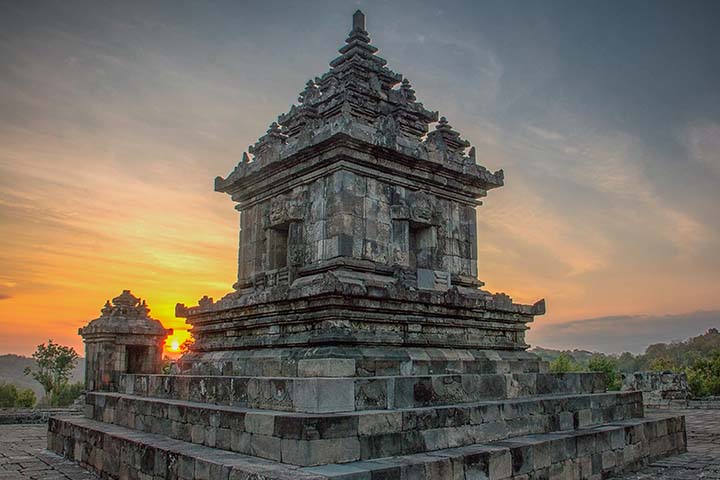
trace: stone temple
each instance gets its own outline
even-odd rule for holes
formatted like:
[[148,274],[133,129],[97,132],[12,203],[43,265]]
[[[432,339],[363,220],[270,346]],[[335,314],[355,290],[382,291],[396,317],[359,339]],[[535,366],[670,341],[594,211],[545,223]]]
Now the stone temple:
[[[48,447],[110,478],[256,480],[359,480],[600,479],[685,450],[684,417],[645,417],[640,392],[607,392],[602,373],[551,374],[546,363],[526,350],[525,334],[534,317],[545,312],[544,300],[531,305],[515,304],[507,295],[488,293],[478,279],[476,217],[481,198],[504,183],[503,171],[491,172],[477,163],[474,149],[446,120],[420,103],[409,81],[388,68],[371,43],[361,11],[353,15],[351,33],[327,73],[308,81],[296,104],[278,118],[226,178],[216,178],[215,189],[231,196],[241,214],[238,276],[232,292],[217,301],[204,296],[196,307],[177,306],[177,314],[191,324],[196,343],[169,374],[134,370],[112,371],[113,382],[88,384],[86,417],[51,419]],[[98,369],[106,364],[94,357]]]

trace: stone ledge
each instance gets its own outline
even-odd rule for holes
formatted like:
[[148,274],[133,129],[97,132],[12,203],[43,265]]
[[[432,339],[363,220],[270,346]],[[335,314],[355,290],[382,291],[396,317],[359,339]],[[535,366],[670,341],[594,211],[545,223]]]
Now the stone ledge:
[[685,451],[684,417],[656,417],[617,422],[610,425],[571,432],[517,437],[510,440],[435,451],[428,453],[313,467],[300,468],[278,462],[201,446],[86,419],[51,419],[47,447],[111,478],[125,477],[168,478],[206,480],[219,478],[233,480],[252,478],[256,480],[365,480],[376,478],[399,480],[410,478],[428,480],[459,478],[484,478],[490,480],[541,478],[575,478],[598,479],[646,465],[652,460]]
[[339,372],[335,368],[321,370],[320,364],[325,361],[324,366],[333,365],[326,362],[338,359],[354,362],[354,368],[348,376],[364,377],[402,375],[477,374],[548,373],[548,363],[525,351],[511,351],[449,348],[407,347],[362,347],[343,345],[326,347],[304,347],[202,352],[191,352],[185,355],[179,363],[182,372],[188,374],[266,377],[303,377],[300,361],[308,368],[310,362],[316,362],[315,368],[323,373],[315,376],[337,377]]
[[330,413],[366,410],[408,408],[445,405],[457,405],[481,401],[528,397],[533,395],[601,393],[605,391],[604,375],[598,373],[564,374],[529,373],[525,374],[472,374],[356,377],[325,377],[317,378],[210,376],[190,375],[125,375],[120,378],[120,391],[126,394],[265,409],[311,413]]
[[377,458],[382,456],[408,454],[498,440],[514,436],[570,430],[638,417],[643,415],[641,395],[635,392],[572,396],[555,395],[512,400],[483,402],[460,406],[432,407],[383,411],[379,410],[336,414],[306,414],[258,410],[181,401],[155,399],[110,393],[89,393],[87,415],[93,419],[149,433],[158,434],[215,448],[240,452],[270,459],[279,459],[284,453],[287,463],[307,465]]

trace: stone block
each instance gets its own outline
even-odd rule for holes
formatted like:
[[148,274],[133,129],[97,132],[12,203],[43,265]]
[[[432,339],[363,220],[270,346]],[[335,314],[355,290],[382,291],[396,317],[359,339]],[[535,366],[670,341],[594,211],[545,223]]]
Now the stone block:
[[488,462],[489,468],[489,479],[496,479],[500,480],[508,478],[513,475],[513,458],[511,452],[508,450],[504,450],[491,454]]
[[384,409],[392,407],[391,400],[394,400],[390,396],[388,390],[388,384],[394,383],[387,379],[383,378],[378,379],[374,378],[359,380],[355,383],[355,400],[356,410],[377,409]]
[[273,435],[275,429],[274,424],[275,420],[275,416],[267,413],[260,413],[248,412],[245,416],[245,430],[249,433],[264,435]]
[[310,473],[321,475],[325,477],[340,480],[372,480],[373,476],[373,472],[363,466],[358,466],[346,464],[331,464],[321,466],[304,468],[303,470]]
[[322,359],[302,359],[298,361],[297,370],[298,377],[350,377],[355,376],[355,359],[330,358]]
[[624,430],[617,431],[613,431],[610,436],[611,446],[612,449],[622,449],[626,444],[625,440],[626,436]]
[[603,451],[601,456],[602,460],[602,470],[609,470],[616,466],[616,454],[613,450]]
[[281,445],[282,452],[281,457],[283,463],[289,463],[294,465],[311,466],[332,463],[343,463],[360,459],[360,443],[357,437],[349,438],[327,439],[311,440],[282,440]]
[[593,424],[592,411],[591,409],[582,409],[577,412],[577,428],[583,428]]
[[236,452],[245,453],[250,452],[250,448],[249,444],[252,437],[252,434],[245,432],[231,431],[231,450]]
[[567,430],[573,430],[575,425],[574,420],[574,414],[571,412],[561,412],[559,415],[559,422],[560,430],[566,431]]
[[220,449],[227,450],[231,450],[231,430],[226,428],[218,428],[216,432],[216,447]]
[[389,413],[360,415],[358,419],[358,435],[365,436],[392,433],[396,433],[402,431],[403,427],[403,416],[401,412],[391,412]]
[[195,472],[192,480],[212,480],[210,474],[210,468],[211,464],[206,461],[201,461],[199,460],[195,462]]
[[401,433],[388,433],[390,434],[377,435],[365,437],[360,437],[361,459],[368,459],[388,457],[399,455],[406,452],[410,445],[405,445],[402,443],[406,440],[406,436]]
[[345,379],[313,378],[313,379],[294,380],[294,395],[293,404],[296,410],[301,412],[316,413],[326,413],[352,411],[355,409],[355,404],[354,385],[352,379]]
[[177,476],[182,479],[186,479],[189,480],[194,478],[195,474],[195,459],[192,457],[183,455],[177,456]]
[[263,458],[277,461],[281,461],[281,439],[273,436],[252,434],[249,439],[248,446],[248,451],[241,453],[245,453]]
[[202,425],[190,425],[190,440],[194,443],[199,444],[203,444],[205,440],[205,427]]

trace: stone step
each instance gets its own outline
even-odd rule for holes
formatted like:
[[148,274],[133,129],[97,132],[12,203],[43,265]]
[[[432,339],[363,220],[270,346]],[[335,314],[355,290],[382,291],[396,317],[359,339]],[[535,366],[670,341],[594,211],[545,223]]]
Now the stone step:
[[561,374],[539,373],[519,374],[464,374],[446,375],[304,378],[280,377],[240,377],[234,376],[125,374],[119,377],[119,391],[135,395],[274,410],[313,413],[328,413],[361,410],[389,409],[461,404],[487,400],[527,397],[532,395],[597,393],[605,391],[605,379],[602,373],[571,373]]
[[525,351],[484,350],[470,349],[418,347],[361,347],[344,345],[280,348],[228,350],[224,348],[219,351],[199,352],[191,351],[178,360],[179,373],[203,375],[216,375],[266,377],[361,377],[410,375],[477,374],[548,373],[548,363],[539,359],[536,355]]
[[315,467],[306,467],[300,470],[336,480],[397,479],[457,479],[522,480],[537,479],[600,480],[621,472],[641,468],[656,459],[686,451],[685,422],[684,417],[658,416],[660,417],[632,419],[596,427],[573,431],[518,437],[506,440],[457,448],[439,450],[427,453]]
[[92,392],[86,395],[87,417],[150,433],[160,434],[202,445],[278,460],[291,452],[312,451],[314,456],[297,455],[291,463],[307,465],[379,458],[391,451],[395,454],[409,454],[499,440],[517,436],[569,430],[643,416],[642,395],[638,392],[546,396],[512,400],[479,402],[460,406],[415,408],[390,411],[381,410],[327,414],[307,414],[251,409],[112,393]]
[[49,419],[48,432],[48,449],[64,456],[95,472],[103,474],[103,478],[119,479],[134,478],[193,480],[235,480],[251,478],[255,480],[324,480],[325,476],[302,471],[297,467],[238,453],[199,445],[160,435],[147,433],[85,418],[55,417]]
[[[385,458],[302,468],[287,464],[288,458],[272,461],[198,445],[158,435],[141,432],[84,418],[51,418],[49,423],[48,448],[110,478],[129,478],[199,480],[245,480],[369,480],[373,479],[396,480],[416,479],[421,480],[454,479],[521,480],[550,478],[599,480],[618,473],[643,466],[657,458],[685,451],[684,417],[660,416],[651,418],[632,419],[592,428],[550,434],[525,436],[501,441],[449,449],[442,449],[427,453],[389,457],[394,453],[389,449]],[[300,454],[311,455],[311,451],[289,452],[290,457]]]

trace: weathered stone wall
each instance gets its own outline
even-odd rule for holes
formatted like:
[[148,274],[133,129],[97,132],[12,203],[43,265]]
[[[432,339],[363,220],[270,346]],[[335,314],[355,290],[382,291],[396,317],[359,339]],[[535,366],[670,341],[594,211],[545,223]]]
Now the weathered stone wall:
[[79,405],[65,408],[39,408],[27,409],[5,408],[0,409],[0,425],[23,424],[36,424],[47,423],[50,417],[59,415],[68,416],[81,415],[83,412],[83,407]]
[[[433,406],[469,404],[481,401],[521,398],[537,395],[597,394],[606,392],[602,374],[531,374],[431,375],[396,377],[336,377],[331,379],[318,377],[295,378],[183,375],[122,375],[120,393],[157,398],[290,412],[321,413],[422,408]],[[636,395],[639,403],[641,399],[637,392],[627,392],[622,395]]]
[[119,372],[124,370],[125,358],[118,354],[115,343],[109,342],[90,342],[85,345],[86,356],[85,385],[86,390],[90,391],[108,388],[113,388],[114,383],[113,372]]
[[686,406],[689,398],[689,390],[687,382],[687,376],[683,373],[657,372],[637,372],[629,374],[623,374],[623,382],[622,391],[638,390],[643,392],[643,400],[646,406],[667,406],[671,405],[678,406]]
[[335,170],[320,178],[259,202],[243,206],[239,252],[238,287],[266,287],[293,280],[293,270],[337,257],[347,257],[369,261],[388,266],[397,266],[411,270],[431,270],[429,280],[419,277],[430,288],[437,281],[449,288],[451,276],[477,277],[476,219],[474,206],[441,198],[429,193],[409,190],[405,187],[345,170]]

